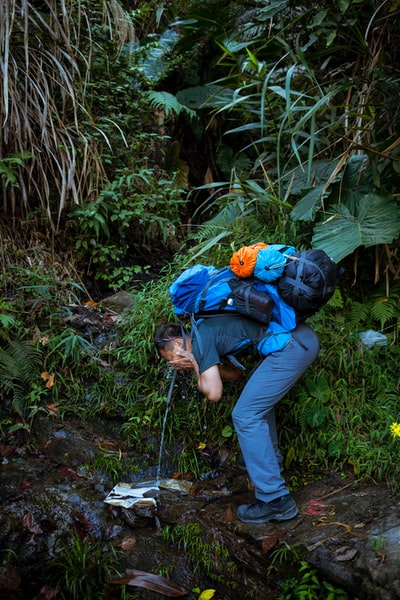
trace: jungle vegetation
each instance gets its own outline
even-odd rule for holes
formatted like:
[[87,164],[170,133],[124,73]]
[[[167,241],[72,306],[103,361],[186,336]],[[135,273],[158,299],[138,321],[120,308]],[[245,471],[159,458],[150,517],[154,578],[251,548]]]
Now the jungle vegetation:
[[[160,1],[0,0],[0,58],[3,76],[0,85],[2,218],[0,228],[0,308],[1,436],[30,435],[37,414],[56,410],[59,419],[78,411],[81,416],[117,415],[122,421],[121,432],[132,445],[141,443],[145,432],[161,431],[170,374],[157,360],[151,339],[158,324],[173,317],[167,287],[182,269],[196,262],[224,266],[236,248],[262,240],[323,249],[346,269],[333,299],[311,319],[321,339],[321,357],[283,403],[281,410],[281,441],[288,467],[350,469],[355,475],[399,486],[398,439],[392,434],[399,420],[398,329],[400,311],[399,262],[400,51],[399,4],[394,0],[340,0],[336,3],[286,0],[178,0]],[[224,447],[237,451],[229,414],[238,389],[227,387],[226,400],[217,406],[206,406],[187,377],[179,376],[166,436],[180,444],[176,468],[196,475],[208,466],[204,459]],[[117,342],[99,346],[92,335],[76,327],[76,312],[102,313],[101,298],[118,291],[130,292],[136,300],[117,323]],[[370,329],[385,333],[387,345],[365,348],[358,333]]]

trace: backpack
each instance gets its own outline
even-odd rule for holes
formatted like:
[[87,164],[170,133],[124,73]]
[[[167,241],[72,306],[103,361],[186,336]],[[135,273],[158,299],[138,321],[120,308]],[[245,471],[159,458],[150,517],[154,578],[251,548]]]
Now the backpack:
[[265,325],[269,324],[274,308],[274,301],[270,294],[267,286],[251,278],[241,279],[228,267],[218,269],[201,265],[194,265],[182,273],[171,285],[168,290],[174,309],[174,313],[181,317],[198,316],[226,313],[238,313],[253,319]]
[[277,289],[281,297],[287,304],[295,309],[298,317],[304,319],[314,314],[332,297],[334,290],[344,272],[321,248],[302,251],[298,251],[291,255],[285,267],[282,275],[277,282]]
[[193,324],[197,319],[216,314],[240,314],[257,321],[263,326],[263,333],[257,345],[260,354],[264,356],[283,348],[290,339],[298,321],[303,320],[312,315],[330,299],[344,271],[322,250],[312,250],[298,251],[293,247],[276,244],[258,248],[249,254],[243,253],[242,257],[251,256],[249,265],[255,257],[254,276],[240,277],[229,267],[218,269],[198,264],[185,270],[168,288],[175,314],[180,317],[191,317]]
[[[284,347],[291,338],[291,332],[296,326],[296,314],[293,308],[289,306],[280,298],[276,286],[251,277],[243,279],[234,274],[230,267],[219,269],[202,265],[194,265],[183,272],[170,286],[168,290],[174,308],[174,312],[178,317],[191,317],[192,331],[196,333],[196,322],[208,316],[225,314],[226,315],[241,314],[260,322],[260,337],[257,341],[257,348],[261,356],[265,356]],[[235,351],[240,352],[245,346],[250,344],[253,340],[244,340]]]

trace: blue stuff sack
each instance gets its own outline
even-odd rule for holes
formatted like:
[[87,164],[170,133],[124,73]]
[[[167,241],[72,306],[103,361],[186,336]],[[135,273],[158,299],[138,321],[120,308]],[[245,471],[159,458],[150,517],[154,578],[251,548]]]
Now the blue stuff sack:
[[254,269],[254,276],[263,281],[269,283],[274,281],[282,276],[290,256],[294,254],[297,250],[292,246],[277,244],[270,244],[258,251]]
[[[243,279],[234,274],[230,267],[226,267],[219,269],[202,265],[196,265],[185,270],[170,286],[168,291],[174,308],[174,313],[180,317],[203,316],[227,313],[237,313],[267,325],[271,318],[272,312],[277,310],[267,289],[268,285],[253,278]],[[272,294],[276,295],[276,290],[271,290]]]

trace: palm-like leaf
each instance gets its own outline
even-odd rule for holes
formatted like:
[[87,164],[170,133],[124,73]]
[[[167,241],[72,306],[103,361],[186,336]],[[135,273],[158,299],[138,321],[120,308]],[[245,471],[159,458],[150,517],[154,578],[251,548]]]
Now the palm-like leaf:
[[[378,15],[373,2],[361,0],[363,10],[355,12],[349,4],[331,20],[333,7],[326,1],[312,8],[303,3],[297,13],[289,1],[271,0],[268,4],[252,11],[245,26],[220,43],[223,53],[219,64],[227,67],[225,80],[221,77],[214,83],[225,88],[224,102],[220,103],[214,116],[229,115],[227,133],[244,142],[241,148],[242,152],[256,153],[254,173],[260,164],[264,166],[273,184],[277,196],[297,203],[290,216],[296,221],[324,221],[315,227],[313,245],[324,248],[336,261],[352,253],[357,247],[391,242],[400,232],[400,214],[396,207],[398,127],[399,120],[398,97],[400,86],[397,65],[397,44],[392,36],[397,18],[387,4],[380,7],[385,16],[385,25],[379,43],[372,48],[368,41]],[[269,31],[262,33],[262,24],[268,22]],[[245,47],[242,42],[249,39],[253,42]],[[363,35],[353,35],[357,30]]]

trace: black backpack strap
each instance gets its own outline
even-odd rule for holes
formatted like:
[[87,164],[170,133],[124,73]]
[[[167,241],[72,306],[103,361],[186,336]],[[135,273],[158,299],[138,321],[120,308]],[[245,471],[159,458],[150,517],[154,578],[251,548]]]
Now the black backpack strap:
[[181,332],[182,337],[183,341],[183,349],[186,350],[187,348],[186,339],[187,331],[182,321],[179,321]]
[[200,355],[202,357],[203,357],[204,351],[202,340],[200,335],[198,331],[197,324],[196,320],[193,314],[191,316],[191,337],[192,341],[195,337],[198,344]]

